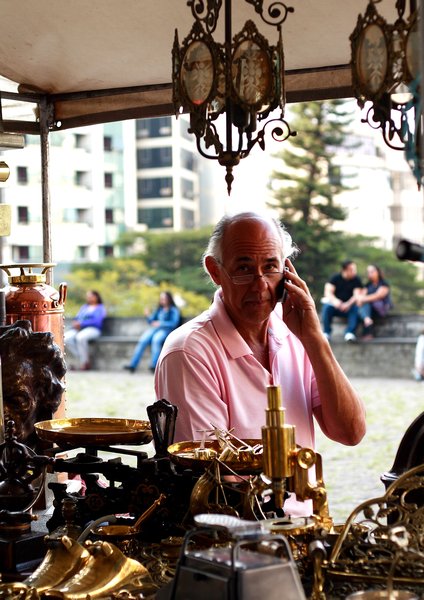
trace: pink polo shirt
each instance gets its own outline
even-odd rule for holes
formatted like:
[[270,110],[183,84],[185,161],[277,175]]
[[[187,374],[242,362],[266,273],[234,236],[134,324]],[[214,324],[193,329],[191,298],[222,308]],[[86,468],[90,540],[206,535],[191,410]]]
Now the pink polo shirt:
[[303,447],[314,448],[313,408],[321,404],[315,378],[310,362],[300,341],[290,331],[281,318],[281,303],[277,305],[270,317],[268,336],[271,373],[257,361],[248,345],[240,335],[226,312],[221,296],[221,290],[216,291],[213,303],[208,310],[171,333],[166,340],[159,359],[155,377],[156,399],[165,399],[178,407],[175,436],[175,441],[202,439],[200,431],[211,429],[211,424],[226,429],[234,428],[234,434],[243,439],[261,439],[261,427],[265,425],[267,402],[266,385],[281,385],[286,424],[295,425],[296,443]]
[[211,424],[227,429],[234,428],[235,435],[242,438],[261,438],[261,428],[265,423],[265,410],[267,406],[266,385],[281,385],[286,422],[296,426],[296,440],[299,445],[314,448],[312,409],[320,403],[314,374],[308,358],[301,343],[290,331],[281,319],[281,307],[279,303],[271,316],[268,334],[271,374],[257,361],[248,345],[235,328],[226,311],[218,289],[211,308],[171,333],[165,342],[156,371],[155,388],[157,398],[167,400],[178,407],[175,441],[201,439],[200,430],[211,428]]

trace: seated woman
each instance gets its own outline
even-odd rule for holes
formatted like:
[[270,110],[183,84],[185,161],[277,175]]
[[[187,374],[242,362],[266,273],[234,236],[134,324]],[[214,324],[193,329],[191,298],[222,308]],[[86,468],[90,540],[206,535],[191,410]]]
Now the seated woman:
[[392,307],[392,303],[390,295],[390,285],[384,278],[381,269],[375,265],[369,265],[367,268],[368,281],[356,301],[358,308],[358,313],[360,318],[363,322],[364,327],[362,339],[367,340],[374,338],[373,329],[375,317],[385,317]]
[[142,335],[134,351],[133,355],[129,364],[122,367],[128,370],[132,373],[134,373],[147,347],[151,345],[151,353],[150,370],[154,372],[163,344],[168,334],[179,326],[181,317],[178,309],[170,292],[161,292],[159,299],[159,304],[156,310],[150,316],[146,315],[150,326]]
[[72,328],[65,332],[64,338],[66,351],[68,351],[78,359],[81,370],[89,370],[91,367],[89,360],[89,341],[93,340],[101,335],[104,320],[106,316],[106,309],[99,293],[94,290],[89,290],[86,295],[86,303],[81,307],[72,323]]

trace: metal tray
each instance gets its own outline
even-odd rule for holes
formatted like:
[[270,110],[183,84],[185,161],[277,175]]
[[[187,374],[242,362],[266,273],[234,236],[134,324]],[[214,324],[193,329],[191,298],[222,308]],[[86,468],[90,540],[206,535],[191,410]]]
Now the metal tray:
[[60,446],[64,444],[83,447],[90,446],[108,446],[114,444],[130,445],[147,444],[152,440],[150,421],[145,421],[130,419],[102,418],[75,418],[73,419],[57,419],[39,422],[34,425],[37,436],[44,441],[56,443]]
[[[171,461],[177,465],[197,471],[203,471],[211,464],[213,459],[206,457],[200,457],[196,455],[196,451],[200,449],[202,442],[198,441],[184,441],[175,443],[167,448]],[[224,464],[237,473],[254,473],[262,471],[262,453],[248,456],[243,456],[243,459],[237,459],[221,460]],[[203,443],[205,449],[215,450],[217,458],[221,454],[221,449],[217,440],[208,440]],[[262,443],[262,440],[256,439],[242,440],[251,447]]]

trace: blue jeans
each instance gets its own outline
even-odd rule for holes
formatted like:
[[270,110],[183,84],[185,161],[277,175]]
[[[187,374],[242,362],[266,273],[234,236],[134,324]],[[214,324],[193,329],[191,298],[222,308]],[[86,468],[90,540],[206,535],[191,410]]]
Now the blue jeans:
[[324,304],[322,311],[322,320],[324,331],[326,334],[330,335],[332,330],[331,326],[332,320],[334,316],[342,317],[347,319],[347,325],[345,333],[355,333],[358,323],[358,307],[354,303],[347,312],[343,312],[337,309],[330,304]]
[[371,303],[366,303],[364,304],[358,308],[358,314],[360,319],[363,320],[368,317],[369,318],[374,318],[374,311],[373,311]]
[[150,368],[155,368],[164,342],[170,332],[166,329],[148,328],[142,335],[134,351],[132,358],[130,362],[130,366],[135,369],[138,365],[143,355],[146,348],[150,345],[151,347],[151,361]]

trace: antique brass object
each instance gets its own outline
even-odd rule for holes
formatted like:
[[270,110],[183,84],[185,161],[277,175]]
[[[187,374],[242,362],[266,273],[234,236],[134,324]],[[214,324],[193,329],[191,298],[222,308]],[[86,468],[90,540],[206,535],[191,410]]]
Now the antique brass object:
[[41,592],[56,586],[70,578],[80,571],[85,565],[90,557],[89,550],[76,541],[67,536],[63,536],[57,539],[47,537],[46,542],[49,548],[44,559],[37,569],[23,582],[30,588],[35,588]]
[[[412,592],[419,597],[424,593],[424,539],[422,533],[422,526],[424,519],[424,464],[407,471],[391,484],[383,496],[370,499],[357,506],[348,518],[333,548],[329,559],[324,565],[327,583],[331,594],[337,594],[338,587],[343,586],[344,592],[349,585],[349,592],[364,591],[366,587],[370,597],[379,600],[383,597],[380,593],[385,592],[387,598],[395,598],[391,594],[400,590]],[[361,600],[358,595],[355,600]]]
[[415,594],[406,590],[391,590],[390,594],[387,590],[364,590],[349,595],[346,600],[418,600],[418,596]]
[[[21,264],[0,265],[1,269],[8,275],[8,285],[6,295],[6,323],[11,324],[19,320],[30,320],[34,332],[51,332],[55,343],[64,351],[64,315],[67,292],[67,283],[61,283],[58,290],[47,284],[48,271],[57,265],[53,263],[26,263]],[[14,269],[20,273],[11,274]],[[32,269],[42,269],[37,273]]]
[[84,600],[88,597],[92,600],[96,598],[108,597],[113,593],[125,588],[129,589],[140,588],[144,585],[151,590],[152,584],[147,569],[134,559],[128,558],[114,545],[108,542],[99,541],[94,543],[86,542],[85,544],[90,554],[90,557],[83,568],[76,574],[59,585],[44,592],[42,597],[49,598],[58,598],[66,600]]
[[76,418],[72,419],[55,419],[36,423],[35,428],[37,435],[41,440],[62,445],[70,445],[77,447],[98,446],[116,444],[135,445],[149,443],[152,439],[150,423],[146,421],[131,419],[103,418]]
[[124,525],[105,525],[96,527],[93,531],[94,534],[105,538],[116,538],[114,537],[126,538],[134,536],[138,534],[142,525],[165,499],[167,497],[162,493],[147,510],[143,512],[137,520],[132,526]]
[[[329,529],[332,525],[332,520],[329,514],[326,489],[324,485],[321,456],[312,449],[299,447],[295,440],[295,427],[285,423],[285,410],[282,405],[281,386],[267,386],[268,407],[266,411],[266,425],[262,427],[263,453],[264,457],[263,474],[254,481],[252,490],[256,495],[261,493],[270,486],[274,494],[276,507],[282,509],[284,505],[284,495],[286,491],[295,493],[297,500],[303,501],[311,498],[313,505],[313,515],[318,519],[321,525]],[[308,472],[314,465],[316,482],[312,484],[309,480]]]
[[9,600],[38,600],[39,598],[38,592],[34,588],[29,588],[26,584],[19,582],[11,582],[9,583],[0,583],[0,599]]
[[[197,471],[203,472],[212,462],[214,458],[217,458],[229,468],[238,473],[254,473],[262,470],[262,452],[256,453],[259,445],[262,450],[261,440],[257,439],[248,439],[243,441],[243,446],[234,451],[234,449],[223,448],[220,440],[203,441],[184,441],[173,444],[167,448],[171,461],[177,465]],[[256,451],[249,452],[248,447],[254,448]]]

